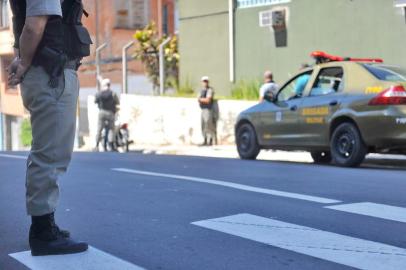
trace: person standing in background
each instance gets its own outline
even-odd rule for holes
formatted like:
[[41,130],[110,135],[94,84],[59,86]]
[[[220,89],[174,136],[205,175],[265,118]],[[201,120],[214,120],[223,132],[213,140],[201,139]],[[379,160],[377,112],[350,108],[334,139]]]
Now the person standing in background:
[[[107,128],[106,134],[109,145],[111,151],[117,150],[114,144],[115,130],[115,119],[117,110],[120,103],[118,96],[111,90],[111,83],[110,79],[106,78],[107,79],[100,79],[101,91],[96,94],[95,103],[99,106],[98,124],[96,140],[96,145],[95,150],[98,151],[102,135],[103,128]],[[107,146],[103,142],[104,150],[107,151]]]
[[278,86],[274,81],[273,78],[273,73],[270,71],[266,71],[264,74],[264,83],[261,87],[259,91],[259,101],[262,102],[267,99],[270,100],[276,95],[279,87]]
[[[311,76],[311,71],[310,73],[306,73],[300,76],[295,86],[295,93],[297,97],[301,97]],[[304,70],[310,67],[309,66],[308,64],[307,64],[302,64],[300,70]]]
[[214,108],[214,90],[210,87],[209,78],[208,76],[202,76],[201,80],[203,87],[199,94],[198,99],[199,105],[202,111],[201,114],[201,122],[202,132],[204,140],[202,146],[210,146],[216,143],[216,122]]

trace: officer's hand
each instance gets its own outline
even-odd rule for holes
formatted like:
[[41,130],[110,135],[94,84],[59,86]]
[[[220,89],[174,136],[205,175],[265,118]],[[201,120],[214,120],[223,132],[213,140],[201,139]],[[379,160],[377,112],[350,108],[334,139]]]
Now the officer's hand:
[[8,79],[8,84],[11,86],[15,86],[22,82],[23,78],[25,74],[28,69],[28,66],[24,66],[21,62],[22,61],[18,60],[18,63],[14,65],[16,65],[14,72],[10,73]]
[[20,61],[19,57],[15,57],[11,63],[6,69],[6,71],[7,71],[9,75],[15,73],[17,69],[17,67]]

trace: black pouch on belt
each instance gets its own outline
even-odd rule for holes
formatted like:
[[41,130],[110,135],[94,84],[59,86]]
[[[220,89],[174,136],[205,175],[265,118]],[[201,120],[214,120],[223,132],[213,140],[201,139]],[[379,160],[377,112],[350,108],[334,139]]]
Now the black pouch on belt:
[[67,61],[67,56],[63,53],[51,48],[44,46],[38,52],[35,58],[34,65],[42,66],[46,72],[50,77],[50,79],[48,83],[50,87],[54,88],[58,86],[58,81],[59,77],[63,72],[65,65]]

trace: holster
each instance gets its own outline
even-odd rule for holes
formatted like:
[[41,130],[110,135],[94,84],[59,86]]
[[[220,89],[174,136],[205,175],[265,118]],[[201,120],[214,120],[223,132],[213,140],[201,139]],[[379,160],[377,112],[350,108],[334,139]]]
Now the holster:
[[43,67],[46,72],[50,77],[50,79],[48,83],[50,87],[54,88],[58,86],[59,77],[62,75],[68,58],[65,54],[49,47],[43,45],[37,52],[33,60],[33,66],[39,66]]

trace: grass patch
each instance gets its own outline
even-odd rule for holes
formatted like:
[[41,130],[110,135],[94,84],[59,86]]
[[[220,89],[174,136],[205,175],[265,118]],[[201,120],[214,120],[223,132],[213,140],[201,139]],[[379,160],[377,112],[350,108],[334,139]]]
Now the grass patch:
[[20,136],[21,142],[24,147],[28,147],[31,146],[32,140],[32,131],[31,124],[29,119],[24,119],[21,124],[21,132]]
[[251,80],[241,80],[237,82],[233,86],[231,92],[231,97],[232,99],[243,100],[258,100],[259,98],[259,90],[261,86],[261,82],[258,80],[253,79]]

